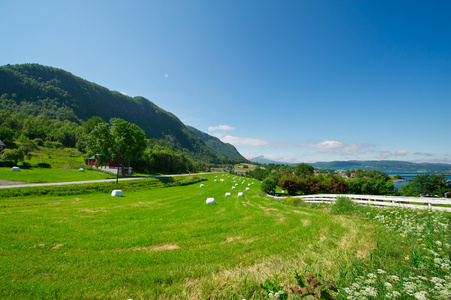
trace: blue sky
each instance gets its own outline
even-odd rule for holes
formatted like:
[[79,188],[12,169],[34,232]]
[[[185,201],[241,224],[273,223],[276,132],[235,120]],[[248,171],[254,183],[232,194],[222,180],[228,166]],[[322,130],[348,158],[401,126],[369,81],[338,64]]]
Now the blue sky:
[[0,64],[36,63],[63,69],[77,76],[131,96],[142,96],[175,115],[185,123],[233,144],[247,158],[262,155],[269,159],[286,162],[309,162],[343,160],[397,160],[451,163],[451,1],[445,1],[271,1],[210,1],[31,1],[0,0],[2,15],[0,19]]

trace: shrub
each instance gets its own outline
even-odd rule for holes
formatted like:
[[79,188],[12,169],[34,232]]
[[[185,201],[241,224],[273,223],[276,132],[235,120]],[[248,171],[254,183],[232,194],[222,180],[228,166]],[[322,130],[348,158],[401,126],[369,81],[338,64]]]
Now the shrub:
[[47,163],[38,163],[36,166],[36,167],[41,168],[51,168],[51,165]]
[[288,174],[290,173],[284,173],[279,180],[279,186],[283,189],[287,191],[289,195],[294,195],[301,191],[302,187],[302,182],[300,178],[294,175]]
[[288,197],[283,199],[282,199],[281,203],[292,206],[296,206],[297,207],[301,206],[305,206],[305,202],[300,198],[296,198]]
[[355,203],[350,199],[346,197],[338,197],[334,204],[332,204],[331,208],[331,212],[334,214],[350,214],[355,211],[356,207],[357,209],[357,204]]
[[277,184],[277,179],[273,177],[269,177],[264,179],[261,185],[261,190],[266,193],[271,193],[275,191]]

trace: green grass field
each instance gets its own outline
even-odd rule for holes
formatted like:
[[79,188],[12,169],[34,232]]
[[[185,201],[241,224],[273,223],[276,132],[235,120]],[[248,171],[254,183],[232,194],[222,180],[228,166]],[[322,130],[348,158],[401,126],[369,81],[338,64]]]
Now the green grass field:
[[93,170],[85,170],[85,172],[79,172],[78,169],[54,169],[38,168],[24,169],[22,168],[19,172],[10,170],[12,169],[4,167],[0,169],[0,180],[4,180],[17,182],[36,183],[66,182],[78,181],[97,180],[115,178],[115,174],[110,174]]
[[[6,198],[1,200],[0,217],[0,295],[2,299],[182,299],[211,298],[242,299],[261,298],[259,285],[271,277],[285,283],[295,283],[294,271],[306,271],[318,273],[329,279],[338,279],[345,265],[351,261],[367,257],[375,247],[374,227],[360,219],[330,214],[317,210],[287,206],[261,196],[259,182],[251,185],[249,191],[245,191],[251,179],[242,184],[239,176],[237,189],[232,191],[232,177],[211,175],[201,188],[199,184],[137,191],[124,191],[124,197],[113,197],[108,193],[53,197]],[[209,205],[204,203],[209,196],[215,198],[217,204]],[[233,197],[225,197],[225,192],[231,192]],[[244,192],[244,197],[237,197],[237,192]]]

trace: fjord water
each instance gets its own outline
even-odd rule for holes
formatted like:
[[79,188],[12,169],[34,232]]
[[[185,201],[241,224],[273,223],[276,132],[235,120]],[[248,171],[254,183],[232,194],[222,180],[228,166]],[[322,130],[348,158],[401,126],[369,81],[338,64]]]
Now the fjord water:
[[[410,173],[403,173],[389,172],[385,173],[388,175],[399,175],[404,179],[410,179],[409,181],[405,181],[397,182],[394,183],[395,187],[399,190],[403,186],[411,182],[415,177],[415,176],[429,174],[431,173],[418,173],[414,174]],[[449,181],[451,181],[451,176],[447,176],[446,179]],[[435,173],[431,175],[439,175],[441,174]],[[404,176],[404,175],[408,175],[409,176]]]

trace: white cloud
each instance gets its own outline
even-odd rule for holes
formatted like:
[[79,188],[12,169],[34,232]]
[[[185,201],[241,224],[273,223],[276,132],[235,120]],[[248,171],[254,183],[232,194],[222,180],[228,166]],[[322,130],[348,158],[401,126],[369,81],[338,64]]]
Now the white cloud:
[[408,151],[406,150],[397,150],[395,153],[396,156],[402,156],[408,154]]
[[127,93],[124,91],[119,91],[120,93],[127,96]]
[[343,147],[343,144],[337,141],[323,141],[323,142],[312,144],[307,145],[307,147],[314,148],[318,149],[320,152],[329,152],[334,151]]
[[379,153],[379,157],[382,159],[386,159],[392,156],[393,155],[391,151],[380,151]]
[[221,138],[220,138],[223,142],[233,144],[231,145],[238,146],[251,146],[253,147],[264,146],[268,145],[268,142],[264,140],[260,139],[244,137],[239,137],[227,135]]
[[216,126],[212,126],[208,127],[208,131],[216,131],[220,130],[221,131],[234,130],[235,128],[228,125],[220,125]]
[[354,144],[350,145],[341,143],[342,142],[334,141],[324,141],[322,142],[316,143],[312,143],[304,146],[317,149],[321,152],[340,152],[344,154],[357,151],[363,148],[367,148],[371,146],[367,144]]
[[405,150],[401,149],[403,150],[398,150],[393,153],[393,152],[387,150],[385,151],[380,151],[379,153],[379,157],[382,159],[387,159],[391,157],[395,157],[404,156],[408,154],[409,152],[406,150]]
[[163,75],[166,77],[164,78],[168,78],[168,74]]

